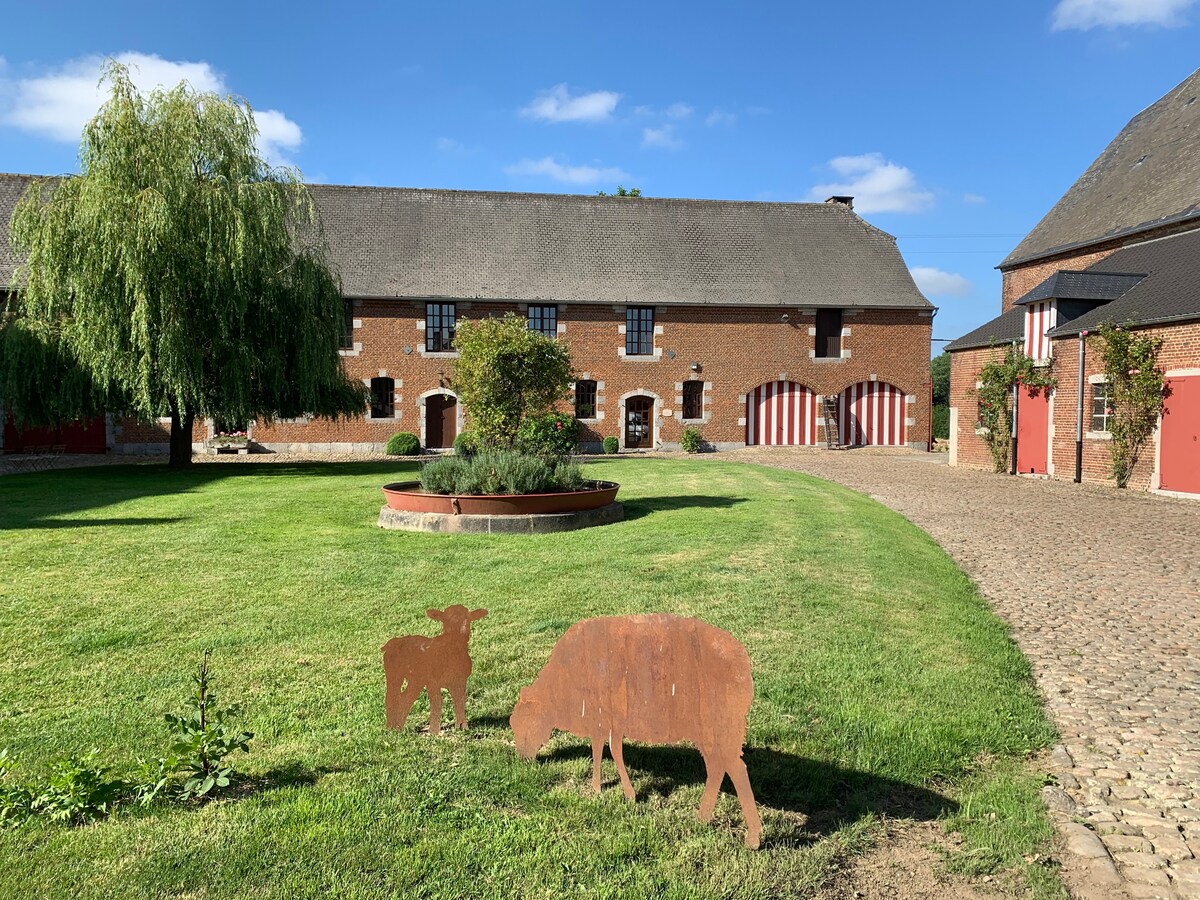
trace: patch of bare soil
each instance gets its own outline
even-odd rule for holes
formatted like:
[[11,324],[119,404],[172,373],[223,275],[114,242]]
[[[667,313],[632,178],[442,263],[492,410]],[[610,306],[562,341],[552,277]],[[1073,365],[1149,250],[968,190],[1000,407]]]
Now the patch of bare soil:
[[890,820],[885,823],[886,833],[871,851],[849,862],[848,866],[819,897],[823,900],[985,900],[1012,895],[1000,881],[982,882],[946,872],[938,849],[948,852],[955,849],[955,840],[941,829],[937,823]]

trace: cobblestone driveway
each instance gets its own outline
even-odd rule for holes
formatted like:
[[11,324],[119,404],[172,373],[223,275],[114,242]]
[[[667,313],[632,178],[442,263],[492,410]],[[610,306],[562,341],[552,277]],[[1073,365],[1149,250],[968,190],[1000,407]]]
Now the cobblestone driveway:
[[719,456],[798,470],[859,490],[899,512],[933,536],[970,575],[1013,630],[1014,637],[1029,658],[1064,743],[1052,753],[1057,777],[1065,791],[1050,788],[1044,793],[1066,842],[1068,883],[1081,896],[1200,897],[1200,619],[1200,502],[949,468],[941,455],[879,450],[832,451],[791,448],[753,448]]

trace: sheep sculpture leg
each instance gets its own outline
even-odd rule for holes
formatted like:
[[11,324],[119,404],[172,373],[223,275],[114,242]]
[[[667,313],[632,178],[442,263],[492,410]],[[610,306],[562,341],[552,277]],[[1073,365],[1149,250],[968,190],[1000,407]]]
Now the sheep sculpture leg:
[[625,797],[631,801],[636,800],[636,794],[624,763],[623,754],[623,738],[617,735],[610,737],[609,745]]
[[428,689],[430,711],[429,732],[434,736],[440,736],[441,732],[442,710],[443,703],[442,690],[440,686],[430,686]]
[[466,680],[453,684],[449,689],[454,709],[455,719],[455,723],[458,728],[462,730],[467,730],[468,726],[466,716]]

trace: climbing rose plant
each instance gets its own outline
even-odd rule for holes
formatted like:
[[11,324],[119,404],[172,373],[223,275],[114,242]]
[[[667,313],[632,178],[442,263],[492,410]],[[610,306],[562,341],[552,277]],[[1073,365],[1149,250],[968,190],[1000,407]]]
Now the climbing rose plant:
[[1156,428],[1162,411],[1165,385],[1163,372],[1157,365],[1162,339],[1136,334],[1121,326],[1106,322],[1100,328],[1101,348],[1105,376],[1108,382],[1111,411],[1109,419],[1111,470],[1117,486],[1123,488],[1127,486],[1142,450]]
[[977,374],[979,385],[971,394],[978,398],[980,408],[978,427],[983,430],[983,437],[992,457],[995,472],[1002,473],[1008,471],[1012,445],[1012,399],[1014,386],[1018,385],[1033,394],[1054,389],[1056,384],[1050,366],[1034,366],[1032,359],[1024,354],[1015,343],[1007,347],[1002,356],[992,358]]

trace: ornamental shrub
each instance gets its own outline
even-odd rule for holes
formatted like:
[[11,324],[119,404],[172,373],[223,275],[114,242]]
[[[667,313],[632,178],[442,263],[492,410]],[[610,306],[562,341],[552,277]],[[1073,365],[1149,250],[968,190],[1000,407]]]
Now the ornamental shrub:
[[700,430],[694,427],[690,427],[683,430],[681,437],[681,446],[684,451],[691,454],[699,453],[704,449],[705,443]]
[[619,439],[614,436],[609,436],[604,438],[603,443],[603,452],[606,454],[616,454],[619,450]]
[[478,436],[475,432],[468,430],[464,430],[457,435],[454,440],[453,445],[455,453],[461,457],[468,458],[476,454],[479,450]]
[[552,460],[515,452],[496,451],[492,452],[481,452],[471,458],[443,457],[422,466],[420,478],[422,489],[430,493],[462,495],[490,495],[546,493],[577,490],[586,485],[580,466],[572,460]]
[[407,432],[399,432],[392,436],[386,444],[386,455],[399,456],[412,456],[421,454],[420,439],[414,434]]
[[559,458],[571,455],[577,449],[578,425],[573,416],[555,412],[550,412],[527,418],[518,429],[518,446],[523,453],[546,457]]

